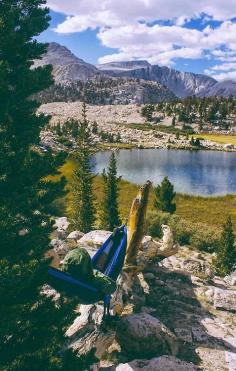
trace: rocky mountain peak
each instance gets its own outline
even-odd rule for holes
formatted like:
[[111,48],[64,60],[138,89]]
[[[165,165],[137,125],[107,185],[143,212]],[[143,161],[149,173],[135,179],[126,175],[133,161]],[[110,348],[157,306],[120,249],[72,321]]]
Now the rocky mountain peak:
[[64,85],[72,82],[81,81],[86,81],[89,79],[93,79],[95,76],[100,74],[96,67],[88,63],[74,55],[69,49],[55,42],[51,42],[53,43],[49,43],[47,51],[44,55],[41,60],[36,60],[34,64],[35,67],[43,66],[49,64],[53,65],[53,73],[56,84],[60,84]]
[[[154,84],[145,87],[149,91],[144,94],[147,98],[154,95],[161,95],[163,98],[156,97],[155,102],[162,100],[165,95],[168,100],[174,95],[180,98],[183,98],[194,95],[203,96],[222,96],[227,97],[232,96],[236,97],[236,83],[232,81],[228,81],[218,82],[210,76],[179,71],[168,67],[156,65],[151,65],[148,61],[144,60],[125,61],[105,63],[97,66],[87,63],[73,54],[69,49],[55,42],[49,43],[47,53],[39,60],[35,61],[35,67],[43,66],[49,64],[53,65],[53,73],[56,85],[69,85],[80,82],[93,82],[98,79],[99,85],[103,80],[103,85],[109,86],[110,91],[107,93],[109,98],[114,95],[110,88],[113,84],[123,86],[123,89],[119,89],[118,95],[122,98],[122,101],[130,103],[140,103],[140,99],[137,99],[138,90],[138,85],[142,79],[142,91],[144,86],[144,81]],[[127,100],[127,89],[136,90],[128,93],[132,98]],[[133,80],[131,85],[126,82],[136,79],[136,88]],[[170,94],[161,94],[168,89]],[[146,99],[141,99],[142,103],[146,103]],[[159,91],[156,90],[157,86],[155,84],[159,84]],[[97,90],[96,85],[93,89]]]
[[225,80],[223,81],[217,82],[217,83],[213,85],[210,89],[206,89],[201,92],[200,92],[199,96],[201,97],[220,96],[225,97],[229,97],[231,96],[236,97],[236,82],[231,80]]
[[64,65],[71,63],[78,63],[87,64],[83,60],[77,57],[66,47],[59,44],[55,42],[51,42],[48,46],[47,53],[44,57],[51,61],[51,64]]
[[103,71],[104,70],[111,70],[124,71],[128,71],[138,69],[142,69],[142,68],[146,69],[152,66],[151,65],[151,64],[145,60],[136,60],[134,61],[129,61],[113,62],[102,64],[97,65],[97,68]]

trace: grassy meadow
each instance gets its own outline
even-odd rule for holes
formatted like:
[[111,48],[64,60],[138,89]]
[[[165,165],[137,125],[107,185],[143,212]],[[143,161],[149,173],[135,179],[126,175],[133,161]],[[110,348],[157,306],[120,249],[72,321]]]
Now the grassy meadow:
[[[176,199],[177,209],[176,213],[182,218],[189,222],[196,223],[203,223],[209,226],[217,227],[221,227],[230,213],[232,217],[236,232],[236,195],[230,195],[218,197],[204,197],[181,194],[177,194]],[[127,181],[121,180],[120,185],[119,205],[121,217],[124,223],[128,216],[132,201],[137,194],[138,186]],[[58,205],[62,208],[62,212],[66,215],[69,215],[72,201],[72,195],[70,191],[70,186],[75,165],[74,161],[70,158],[60,170],[60,173],[65,176],[68,182],[68,193],[64,199],[58,201]],[[99,218],[99,206],[103,197],[103,183],[101,175],[94,178],[94,190],[98,212],[98,220]],[[150,197],[149,204],[149,210],[153,211],[153,205],[154,195],[152,190]]]
[[214,134],[200,134],[198,135],[194,135],[195,138],[203,138],[207,140],[210,140],[217,143],[222,144],[232,144],[236,146],[236,135],[232,135]]

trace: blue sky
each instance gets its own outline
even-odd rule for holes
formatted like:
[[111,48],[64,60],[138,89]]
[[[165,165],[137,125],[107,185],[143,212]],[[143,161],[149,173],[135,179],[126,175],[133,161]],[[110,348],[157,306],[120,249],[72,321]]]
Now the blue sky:
[[116,49],[108,48],[104,46],[100,42],[97,37],[97,30],[93,30],[89,29],[85,31],[81,32],[70,33],[62,34],[58,33],[53,30],[55,27],[66,19],[65,15],[52,11],[50,12],[51,18],[51,25],[47,31],[40,35],[39,40],[49,42],[54,41],[59,43],[69,48],[74,54],[88,62],[93,64],[97,64],[99,58],[108,54],[116,51]]
[[230,79],[236,80],[236,8],[235,0],[150,0],[98,0],[48,0],[52,19],[49,29],[40,36],[41,41],[55,41],[66,46],[79,57],[93,64],[113,61],[146,59],[152,64],[165,65],[183,71],[188,71],[208,74],[219,80]]

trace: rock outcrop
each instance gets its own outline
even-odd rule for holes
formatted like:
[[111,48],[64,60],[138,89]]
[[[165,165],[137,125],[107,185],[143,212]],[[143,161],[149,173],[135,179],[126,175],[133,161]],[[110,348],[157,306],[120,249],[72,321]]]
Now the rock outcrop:
[[236,312],[236,291],[234,290],[225,289],[215,288],[214,291],[214,307],[217,309],[222,309],[224,310]]
[[216,80],[208,76],[186,72],[181,72],[164,66],[152,65],[147,62],[143,61],[138,66],[136,61],[132,62],[116,62],[97,66],[102,72],[107,74],[111,76],[122,77],[128,77],[145,79],[146,80],[157,81],[166,86],[177,96],[181,98],[198,94],[202,91],[211,89],[217,82]]
[[198,367],[190,363],[183,361],[180,360],[175,357],[171,356],[161,356],[161,357],[150,359],[152,360],[135,360],[131,362],[123,364],[118,365],[115,369],[117,371],[197,371]]
[[138,256],[138,265],[142,267],[148,266],[152,261],[158,258],[160,260],[171,256],[177,253],[179,249],[179,245],[174,243],[173,234],[169,226],[165,225],[162,225],[163,237],[160,241],[155,240],[150,236],[145,236],[142,242],[142,246],[140,252]]
[[[169,232],[166,228],[167,237],[160,241],[156,241],[147,236],[143,240],[141,253],[146,253],[150,247],[151,258],[132,283],[132,290],[125,290],[125,283],[129,289],[131,284],[123,277],[123,306],[119,317],[107,322],[102,322],[103,308],[100,304],[86,306],[82,305],[77,309],[78,315],[74,322],[68,329],[66,333],[68,347],[73,349],[79,355],[89,355],[93,350],[97,359],[97,363],[92,370],[127,371],[151,370],[180,371],[192,371],[196,370],[217,371],[234,371],[236,367],[236,321],[235,317],[236,305],[236,291],[233,285],[235,273],[224,279],[214,276],[211,266],[212,256],[207,253],[195,251],[187,247],[180,247],[174,256],[170,256],[159,262],[159,250],[163,258],[165,251],[167,256],[173,252],[173,240]],[[89,249],[91,253],[96,251],[99,245],[105,241],[111,232],[103,231],[94,231],[79,238],[78,243]],[[62,240],[57,238],[53,243],[55,249],[63,244],[77,246],[78,231],[72,232],[72,238],[68,240],[67,224],[65,218],[56,223],[58,229],[66,232],[67,238]],[[48,287],[44,287],[42,293],[53,298],[56,304],[58,297],[56,292]],[[116,306],[116,293],[111,304]]]
[[178,352],[178,344],[176,336],[158,319],[146,313],[139,314],[133,314],[122,317],[117,328],[117,338],[122,350],[126,353],[132,354],[132,357],[142,354],[142,357],[151,357],[162,354],[167,354],[176,355]]

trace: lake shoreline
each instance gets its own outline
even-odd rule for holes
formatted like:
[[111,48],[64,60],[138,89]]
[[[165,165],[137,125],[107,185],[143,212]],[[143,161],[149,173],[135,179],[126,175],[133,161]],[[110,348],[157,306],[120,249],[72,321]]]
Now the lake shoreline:
[[141,185],[148,179],[155,184],[160,184],[164,177],[168,176],[170,180],[174,185],[177,192],[180,193],[203,196],[218,196],[230,194],[236,194],[236,177],[234,171],[236,167],[236,154],[233,152],[223,152],[221,153],[207,149],[200,151],[193,149],[180,150],[173,148],[169,149],[157,148],[153,149],[143,148],[142,149],[132,148],[128,150],[119,148],[118,150],[113,147],[105,150],[94,153],[94,173],[101,173],[108,165],[110,154],[114,149],[117,162],[118,175],[124,179],[132,183]]
[[136,149],[160,149],[177,150],[184,151],[182,150],[197,151],[206,151],[227,152],[236,152],[236,148],[232,149],[228,149],[221,147],[216,147],[202,146],[198,147],[190,146],[185,146],[170,144],[167,146],[160,146],[145,144],[139,145],[132,143],[118,143],[120,144],[112,143],[99,143],[95,151],[96,152],[104,151],[109,150],[114,150],[129,149],[127,150]]
[[[236,230],[236,195],[230,194],[222,196],[204,196],[181,193],[177,193],[176,196],[177,209],[176,214],[182,218],[193,223],[202,223],[211,226],[221,227],[225,221],[228,215],[231,215]],[[73,173],[75,166],[75,162],[73,158],[71,158],[59,169],[62,174],[50,178],[51,179],[59,179],[62,175],[66,178],[68,183],[67,186],[68,192],[66,196],[58,200],[58,206],[60,209],[62,215],[69,216],[73,197],[71,190],[71,185]],[[130,207],[140,185],[138,185],[122,179],[119,185],[119,208],[122,221],[125,221],[129,213]],[[93,186],[95,197],[95,203],[98,210],[104,195],[104,186],[102,176],[95,176]],[[154,199],[154,194],[152,189],[149,202],[148,211],[150,212],[154,211],[153,203]]]

